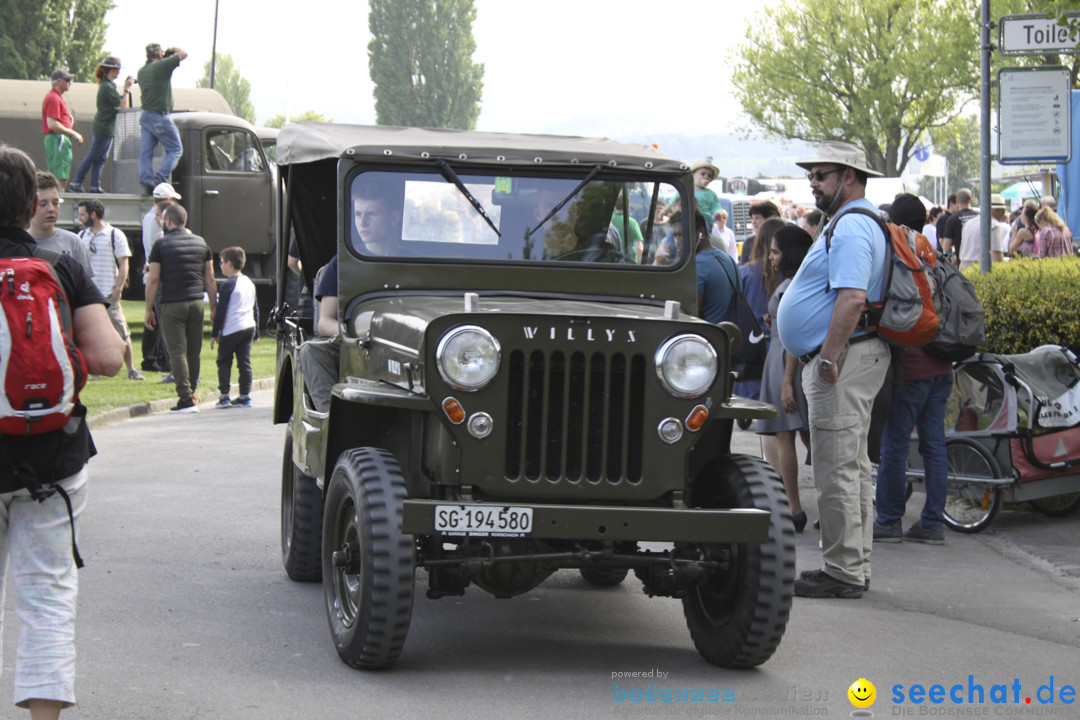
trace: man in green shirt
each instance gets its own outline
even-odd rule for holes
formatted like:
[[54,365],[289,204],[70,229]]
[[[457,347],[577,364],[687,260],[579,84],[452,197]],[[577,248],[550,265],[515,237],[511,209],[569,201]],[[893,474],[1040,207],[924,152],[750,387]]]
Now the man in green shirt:
[[[171,82],[172,73],[188,55],[182,48],[174,47],[164,52],[159,44],[152,43],[146,47],[147,62],[138,72],[138,81],[141,91],[141,102],[143,110],[140,120],[141,134],[141,146],[139,160],[140,180],[146,195],[151,195],[155,186],[164,182],[169,182],[171,172],[176,166],[182,153],[180,136],[170,115],[173,109]],[[153,168],[153,154],[159,142],[165,147],[165,157],[156,173]]]

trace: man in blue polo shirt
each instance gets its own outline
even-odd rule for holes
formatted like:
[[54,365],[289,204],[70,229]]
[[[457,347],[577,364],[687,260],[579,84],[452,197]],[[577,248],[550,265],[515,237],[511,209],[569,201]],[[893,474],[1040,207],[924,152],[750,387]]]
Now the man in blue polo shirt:
[[867,453],[867,436],[873,399],[882,385],[891,355],[883,339],[856,327],[866,302],[879,300],[886,254],[885,237],[874,218],[848,211],[858,207],[877,211],[864,195],[868,176],[881,174],[868,168],[861,148],[848,142],[822,142],[816,158],[796,164],[807,170],[817,207],[833,219],[814,244],[781,301],[776,320],[779,337],[789,353],[804,360],[803,385],[809,408],[812,465],[818,496],[824,568],[803,573],[794,585],[796,596],[860,598],[869,584],[874,512],[870,462]]

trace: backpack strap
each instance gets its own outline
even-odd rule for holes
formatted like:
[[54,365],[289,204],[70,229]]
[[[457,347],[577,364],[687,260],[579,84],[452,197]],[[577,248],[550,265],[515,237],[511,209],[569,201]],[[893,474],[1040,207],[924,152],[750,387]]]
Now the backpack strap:
[[[886,223],[878,213],[862,207],[853,207],[837,215],[830,223],[825,232],[825,244],[827,256],[831,247],[831,238],[836,225],[841,217],[851,213],[867,216],[875,220],[884,235],[887,252],[892,241],[891,234]],[[891,278],[892,268],[890,263],[886,262],[881,286],[882,296],[878,302],[883,302]],[[832,288],[827,280],[826,293]]]
[[723,270],[726,277],[732,285],[733,291],[732,299],[728,311],[728,317],[730,318],[738,297],[743,295],[743,292],[739,285],[731,276],[727,268],[718,255],[714,257]]

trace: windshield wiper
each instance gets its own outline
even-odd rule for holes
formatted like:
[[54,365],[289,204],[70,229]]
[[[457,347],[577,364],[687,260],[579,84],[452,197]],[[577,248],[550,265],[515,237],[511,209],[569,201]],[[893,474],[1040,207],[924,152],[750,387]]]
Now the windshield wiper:
[[444,159],[440,158],[438,161],[440,169],[444,177],[455,185],[461,193],[470,203],[474,208],[485,220],[497,236],[501,238],[501,233],[486,212],[480,202],[467,188],[456,173]]
[[570,201],[590,182],[591,182],[602,169],[602,165],[597,164],[590,172],[568,195],[551,209],[535,228],[527,231],[525,236],[527,240],[537,231],[566,204]]

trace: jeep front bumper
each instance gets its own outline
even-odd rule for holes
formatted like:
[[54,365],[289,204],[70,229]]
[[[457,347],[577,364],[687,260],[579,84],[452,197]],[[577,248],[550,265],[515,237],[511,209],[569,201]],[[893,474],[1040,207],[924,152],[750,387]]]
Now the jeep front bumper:
[[[754,543],[767,543],[771,513],[757,509],[685,509],[584,505],[553,505],[514,503],[504,505],[516,509],[528,508],[532,510],[532,529],[526,536],[544,539],[601,540],[656,542]],[[491,509],[505,507],[500,503],[468,503],[432,500],[405,500],[404,504],[403,531],[410,534],[427,535],[435,533],[435,511],[437,506],[448,505]],[[469,536],[483,537],[484,533],[470,531]]]

